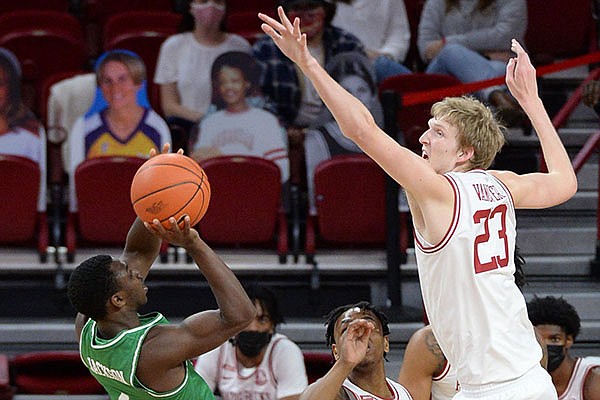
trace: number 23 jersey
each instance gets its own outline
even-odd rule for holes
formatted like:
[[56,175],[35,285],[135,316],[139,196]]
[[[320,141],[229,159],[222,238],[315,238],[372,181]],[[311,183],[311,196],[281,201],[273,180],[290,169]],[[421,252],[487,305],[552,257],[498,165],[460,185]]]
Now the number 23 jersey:
[[522,375],[538,363],[542,355],[527,314],[525,301],[514,281],[514,253],[516,234],[516,218],[511,194],[503,183],[488,172],[479,169],[466,172],[450,172],[444,175],[453,188],[455,197],[453,219],[445,236],[438,244],[427,243],[419,233],[415,231],[415,245],[420,283],[427,316],[441,348],[451,364],[457,368],[459,380],[462,386],[475,386],[512,380]]

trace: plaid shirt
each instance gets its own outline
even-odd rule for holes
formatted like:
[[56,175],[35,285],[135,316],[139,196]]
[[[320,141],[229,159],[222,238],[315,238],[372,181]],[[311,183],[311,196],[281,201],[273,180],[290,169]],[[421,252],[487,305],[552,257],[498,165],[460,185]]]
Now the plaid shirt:
[[[268,102],[272,104],[275,112],[285,127],[292,125],[297,115],[301,101],[301,93],[298,75],[294,63],[279,50],[270,37],[266,36],[255,42],[253,49],[253,55],[261,67],[261,89]],[[339,28],[330,26],[325,28],[323,35],[323,45],[325,53],[325,65],[333,57],[340,53],[349,52],[357,52],[366,57],[364,46],[356,36]]]

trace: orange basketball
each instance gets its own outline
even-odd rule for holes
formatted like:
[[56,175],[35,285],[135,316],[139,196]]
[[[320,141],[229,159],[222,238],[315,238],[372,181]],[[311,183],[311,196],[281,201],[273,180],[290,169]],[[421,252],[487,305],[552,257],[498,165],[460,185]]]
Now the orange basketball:
[[165,227],[170,226],[167,222],[170,217],[174,217],[179,223],[185,214],[189,215],[192,226],[196,225],[205,214],[209,204],[211,192],[209,183],[206,175],[202,168],[191,158],[177,153],[169,153],[154,156],[140,166],[133,179],[130,192],[131,200],[135,213],[144,221],[151,223],[154,219],[158,219]]

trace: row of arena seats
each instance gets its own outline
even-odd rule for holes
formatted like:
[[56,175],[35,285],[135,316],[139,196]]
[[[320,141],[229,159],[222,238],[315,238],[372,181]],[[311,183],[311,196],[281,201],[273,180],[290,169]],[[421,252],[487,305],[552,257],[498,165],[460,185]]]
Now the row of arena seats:
[[[25,352],[12,356],[0,353],[0,400],[9,400],[15,395],[27,394],[36,395],[58,395],[62,396],[77,395],[101,395],[106,393],[102,387],[92,376],[83,364],[77,351],[64,350],[56,351]],[[313,382],[325,374],[333,363],[333,358],[330,353],[316,351],[302,350],[309,383]]]
[[[202,163],[213,189],[210,208],[198,227],[204,239],[212,245],[240,247],[263,247],[275,249],[280,263],[286,263],[289,253],[297,263],[300,252],[306,254],[308,263],[313,263],[317,247],[385,247],[388,226],[386,212],[386,178],[384,172],[365,155],[343,155],[324,162],[316,170],[314,182],[318,213],[304,218],[307,213],[302,207],[301,194],[292,186],[287,205],[282,204],[280,174],[275,163],[255,157],[237,156],[213,158]],[[129,227],[135,216],[130,203],[129,192],[131,180],[144,159],[120,157],[106,157],[84,161],[75,172],[75,184],[79,208],[77,213],[66,213],[60,183],[50,185],[48,213],[36,212],[36,192],[40,172],[36,164],[20,158],[3,156],[0,160],[0,167],[5,178],[0,186],[0,197],[15,200],[1,204],[0,223],[16,225],[12,231],[5,231],[0,237],[0,243],[30,243],[36,239],[41,260],[46,262],[48,245],[66,246],[68,262],[73,262],[77,247],[115,246],[123,244]],[[392,124],[385,129],[389,132],[403,131],[405,144],[415,151],[419,150],[418,138],[425,127],[432,101],[412,106],[400,107],[394,104],[383,107]],[[442,88],[460,84],[455,78],[446,75],[408,74],[389,78],[381,84],[382,102],[389,94],[398,95],[433,88]],[[409,232],[407,212],[398,212],[397,224],[400,228],[398,241],[400,252],[405,255],[409,244]],[[63,165],[49,157],[48,176],[61,175]],[[166,260],[168,248],[163,246],[161,260]]]
[[[21,2],[4,2],[0,9],[0,46],[13,50],[23,67],[24,98],[29,106],[41,117],[45,105],[44,90],[57,75],[89,70],[95,58],[103,51],[118,48],[128,49],[139,54],[146,64],[148,72],[149,90],[152,106],[160,112],[157,89],[151,83],[160,46],[167,37],[177,32],[183,11],[176,0],[132,0],[125,2],[118,0],[91,0],[76,2],[78,7],[71,6],[68,0],[43,1],[39,0],[29,0]],[[550,63],[556,59],[584,54],[597,48],[596,24],[593,0],[580,0],[572,4],[561,0],[528,0],[528,29],[524,41],[536,64]],[[253,43],[261,34],[260,22],[256,16],[258,10],[272,15],[275,10],[276,0],[247,1],[241,0],[228,0],[227,5],[226,24],[228,31],[240,34]],[[420,16],[425,0],[405,0],[411,35],[411,44],[405,64],[414,71],[422,71],[424,64],[419,58],[416,43]],[[13,3],[22,5],[8,7]]]

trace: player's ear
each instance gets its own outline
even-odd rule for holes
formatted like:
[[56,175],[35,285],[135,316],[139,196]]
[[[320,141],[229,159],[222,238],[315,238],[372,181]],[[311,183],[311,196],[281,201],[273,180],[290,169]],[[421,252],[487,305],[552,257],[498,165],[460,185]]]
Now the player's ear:
[[336,362],[339,358],[339,354],[338,353],[336,344],[332,344],[331,350],[332,348],[332,354]]
[[110,297],[110,301],[111,305],[117,308],[121,308],[122,307],[126,304],[126,300],[124,295],[122,291],[117,291]]
[[568,334],[567,336],[566,334],[566,338],[564,347],[567,349],[568,349],[573,345],[574,341],[573,335]]
[[384,351],[385,353],[389,353],[390,349],[389,338],[389,336],[385,336],[384,339]]
[[472,158],[474,153],[474,148],[472,147],[467,147],[459,150],[457,155],[459,163],[460,162],[465,162]]

